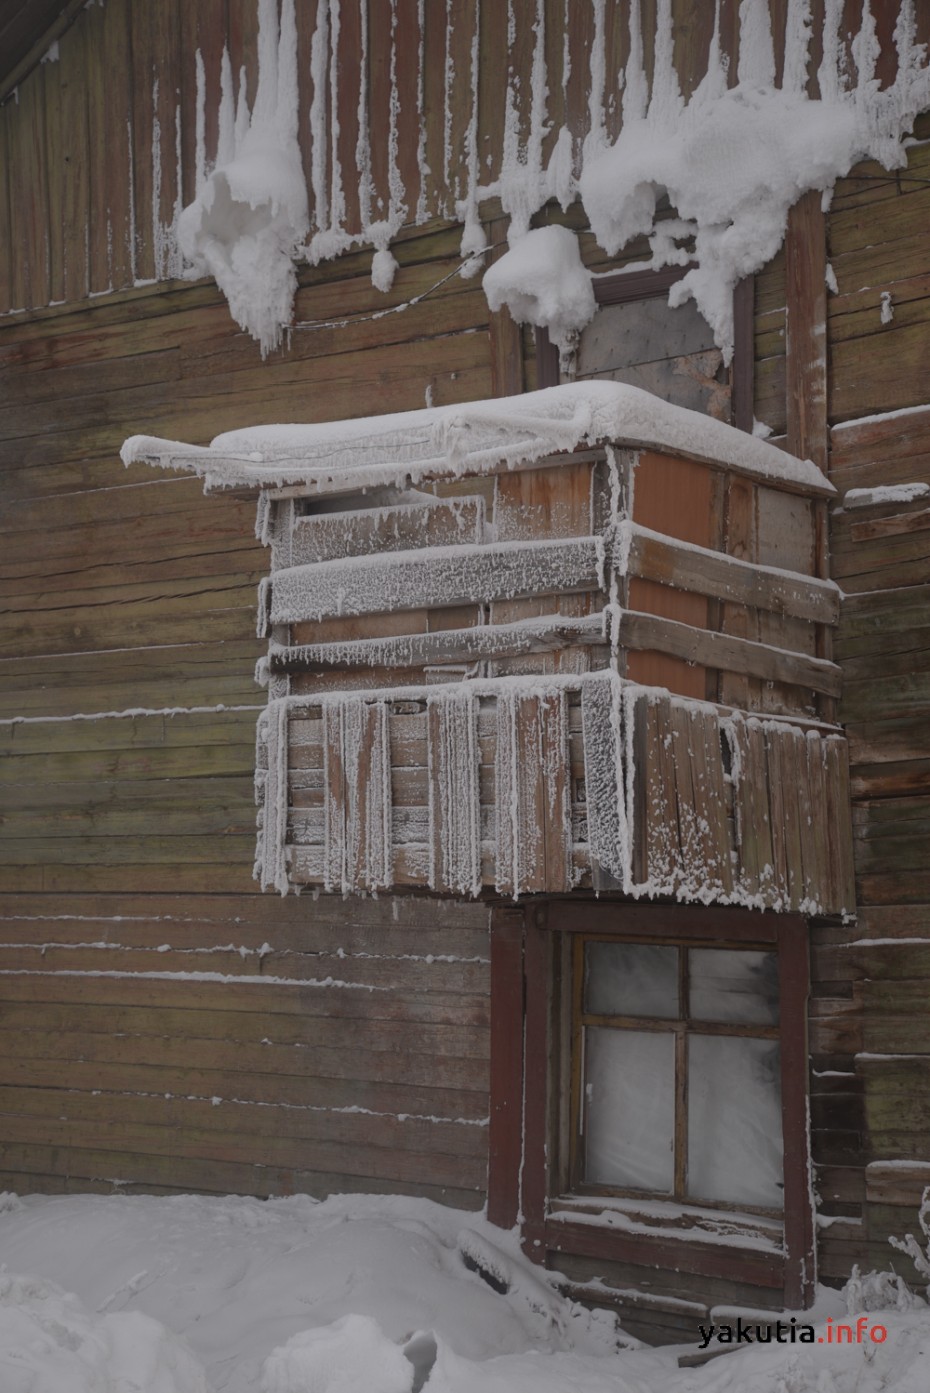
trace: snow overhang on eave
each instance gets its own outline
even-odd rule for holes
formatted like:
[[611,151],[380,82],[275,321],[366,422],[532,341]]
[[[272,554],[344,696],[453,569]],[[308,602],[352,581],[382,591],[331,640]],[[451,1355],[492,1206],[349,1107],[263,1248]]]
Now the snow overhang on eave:
[[813,462],[798,459],[760,439],[704,415],[668,403],[636,387],[610,382],[581,382],[516,396],[348,421],[255,427],[219,434],[208,448],[138,434],[126,440],[122,450],[124,464],[142,462],[203,477],[207,491],[247,493],[295,487],[328,495],[519,469],[551,455],[605,443],[672,454],[707,462],[805,496],[832,497],[836,491]]

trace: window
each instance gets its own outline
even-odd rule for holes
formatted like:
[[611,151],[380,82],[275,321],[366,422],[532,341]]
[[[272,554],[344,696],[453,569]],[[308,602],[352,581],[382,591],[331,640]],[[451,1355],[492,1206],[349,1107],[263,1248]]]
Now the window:
[[[580,336],[569,373],[576,379],[613,380],[641,387],[668,401],[734,424],[739,430],[753,430],[753,326],[754,290],[752,277],[740,282],[734,293],[734,357],[729,369],[725,368],[711,330],[691,300],[674,309],[668,305],[668,289],[685,274],[686,268],[674,266],[657,270],[647,269],[595,276],[593,286],[599,313]],[[535,331],[538,387],[555,386],[564,379],[557,350],[543,328]]]
[[572,1075],[572,1191],[625,1195],[655,1194],[684,1201],[777,1213],[782,1210],[783,1173],[777,957],[765,949],[701,947],[666,942],[637,943],[577,934],[573,944]]
[[527,1253],[562,1270],[581,1259],[733,1281],[782,1294],[785,1304],[799,1309],[812,1297],[814,1270],[807,1117],[807,924],[800,916],[743,910],[594,901],[576,898],[496,908],[492,928],[489,1218],[507,1228],[520,1219]]

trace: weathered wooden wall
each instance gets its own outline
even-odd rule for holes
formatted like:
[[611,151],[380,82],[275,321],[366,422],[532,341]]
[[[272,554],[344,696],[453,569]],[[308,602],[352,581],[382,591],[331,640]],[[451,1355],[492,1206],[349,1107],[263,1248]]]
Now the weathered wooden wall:
[[[831,528],[832,573],[847,594],[833,654],[844,670],[844,695],[839,714],[849,733],[859,912],[857,925],[814,929],[813,970],[816,983],[812,1025],[812,1118],[824,1214],[837,1218],[820,1236],[821,1271],[829,1280],[845,1277],[852,1264],[908,1271],[908,1263],[888,1248],[887,1236],[913,1230],[922,1188],[930,1182],[930,1039],[926,1028],[930,998],[930,877],[927,870],[930,800],[930,508],[919,500],[837,510]],[[922,117],[905,173],[887,178],[873,165],[862,165],[839,184],[826,223],[826,252],[838,287],[828,298],[828,397],[832,480],[840,491],[913,482],[930,484],[930,428],[926,368],[930,313],[926,227],[930,209],[930,126]],[[882,322],[882,294],[890,295],[894,318]]]
[[[206,149],[212,155],[219,55],[226,18],[233,61],[254,77],[254,0],[145,5],[110,0],[83,10],[61,42],[60,61],[35,68],[0,115],[0,309],[69,302],[0,321],[0,712],[2,828],[0,863],[3,1186],[38,1188],[326,1189],[331,1184],[416,1190],[476,1204],[484,1191],[486,1025],[483,911],[407,906],[402,923],[387,906],[257,899],[251,879],[254,688],[254,584],[267,562],[252,536],[252,506],[202,497],[198,483],[121,469],[118,444],[137,428],[205,443],[217,430],[279,419],[327,419],[464,400],[535,385],[532,341],[488,314],[478,283],[455,279],[403,314],[295,334],[289,348],[264,365],[211,285],[120,290],[161,274],[153,231],[174,209],[176,162],[165,158],[158,207],[153,207],[152,129],[174,132],[173,84],[181,88],[181,199],[191,196],[196,168],[196,48],[206,58]],[[926,513],[890,527],[883,510],[838,515],[833,526],[834,573],[851,595],[835,653],[846,668],[861,906],[858,926],[814,928],[812,1026],[814,1151],[827,1226],[820,1234],[821,1275],[840,1280],[852,1264],[887,1266],[887,1234],[911,1228],[930,1146],[925,1015],[930,994],[930,883],[924,861],[930,802]],[[930,479],[930,431],[926,411],[852,427],[855,417],[925,406],[928,293],[925,234],[930,185],[855,176],[842,183],[824,228],[838,292],[828,297],[828,402],[834,479],[841,488]],[[372,294],[367,254],[304,272],[297,318],[324,323],[410,301],[459,264],[460,228],[438,226],[404,231],[394,243],[401,270],[387,299]],[[788,260],[783,252],[755,280],[755,414],[783,438],[791,432]],[[428,4],[426,67],[431,110],[450,109],[452,139],[432,133],[427,213],[448,207],[466,112],[442,75],[469,72],[468,6],[456,6],[449,68]],[[516,48],[508,52],[505,6],[482,0],[481,132],[502,134],[506,68],[526,68],[533,2],[514,0]],[[572,4],[572,82],[559,84],[561,0],[546,1],[551,23],[550,113],[582,137],[593,8]],[[678,1],[681,73],[700,74],[710,8]],[[625,56],[625,30],[617,25],[606,70],[614,81]],[[912,148],[908,173],[930,180],[926,144]],[[725,2],[722,29],[732,55],[737,2]],[[299,7],[304,62],[316,6]],[[385,96],[383,63],[372,68],[372,107]],[[383,202],[387,176],[381,153],[372,170]],[[881,323],[881,291],[891,292],[895,318]],[[351,988],[307,986],[309,977],[355,983]],[[490,139],[492,177],[503,141]]]
[[[390,902],[352,904],[260,898],[252,881],[254,729],[264,695],[255,684],[255,586],[268,561],[254,537],[254,504],[204,498],[198,482],[120,466],[118,446],[139,425],[203,442],[224,426],[382,411],[484,396],[491,392],[486,303],[477,283],[455,279],[425,303],[394,317],[296,337],[290,354],[264,366],[212,287],[141,293],[0,326],[0,588],[0,940],[0,1052],[2,1067],[0,1184],[22,1189],[120,1185],[265,1193],[296,1188],[410,1189],[468,1204],[482,1199],[486,1168],[487,932],[485,909],[415,903],[396,916]],[[322,321],[365,307],[372,296],[367,263],[350,258],[313,274],[298,296],[301,317]],[[402,241],[393,304],[409,299],[448,271],[458,234],[438,229]]]

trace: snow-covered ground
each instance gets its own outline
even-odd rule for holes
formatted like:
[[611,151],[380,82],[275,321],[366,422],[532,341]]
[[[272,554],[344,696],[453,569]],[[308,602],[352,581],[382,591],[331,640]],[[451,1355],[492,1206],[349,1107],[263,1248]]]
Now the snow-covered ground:
[[[772,1344],[726,1354],[699,1368],[678,1369],[678,1350],[638,1348],[605,1313],[593,1314],[563,1299],[520,1254],[515,1241],[476,1216],[408,1198],[356,1196],[317,1202],[304,1197],[277,1200],[74,1196],[18,1198],[0,1195],[0,1391],[6,1393],[397,1393],[669,1393],[926,1393],[930,1355],[930,1314],[926,1307],[868,1315],[888,1333],[881,1343]],[[837,1293],[824,1293],[815,1313],[821,1323],[845,1318],[845,1305]],[[474,1270],[476,1258],[506,1292],[497,1292]]]

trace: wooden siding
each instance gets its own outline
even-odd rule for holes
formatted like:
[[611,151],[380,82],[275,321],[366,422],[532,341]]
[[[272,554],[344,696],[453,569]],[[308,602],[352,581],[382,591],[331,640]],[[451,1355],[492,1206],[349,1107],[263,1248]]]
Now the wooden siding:
[[[487,928],[482,906],[355,904],[260,898],[253,880],[255,724],[263,695],[255,683],[255,588],[267,559],[254,537],[254,503],[203,497],[198,483],[120,465],[119,443],[142,422],[204,442],[228,425],[368,412],[487,395],[490,389],[486,302],[476,283],[456,280],[405,314],[303,336],[290,360],[269,371],[212,287],[138,293],[0,326],[0,460],[4,497],[0,528],[0,1039],[2,1050],[0,1186],[26,1190],[138,1188],[278,1193],[290,1189],[407,1190],[470,1206],[484,1199],[487,1138]],[[298,300],[301,317],[322,322],[371,305],[367,263],[351,257],[304,277]],[[446,273],[457,237],[440,227],[402,240],[392,303],[403,303]]]
[[[855,926],[815,926],[812,933],[812,1126],[821,1212],[833,1220],[818,1239],[820,1276],[839,1283],[855,1261],[864,1269],[889,1267],[888,1237],[912,1229],[930,1154],[930,1099],[926,1021],[930,990],[930,877],[925,869],[930,819],[930,547],[926,499],[834,510],[831,522],[831,572],[847,593],[833,650],[845,677],[839,713],[849,736],[858,910]],[[930,185],[930,145],[912,146],[906,170],[891,176],[866,163],[839,183],[826,223],[827,256],[836,277],[837,292],[828,296],[828,396],[832,479],[840,491],[916,482],[930,485],[930,413],[925,362],[930,306],[925,229]],[[882,322],[882,294],[890,295],[895,317]],[[896,1252],[894,1269],[909,1273],[909,1263]],[[917,125],[923,143],[930,132],[926,116]]]
[[[236,86],[243,68],[247,95],[253,102],[257,78],[257,0],[158,0],[157,6],[107,0],[106,6],[62,7],[69,26],[58,37],[58,61],[38,62],[42,47],[31,55],[0,111],[0,244],[0,313],[70,300],[179,273],[165,231],[193,195],[200,160],[208,167],[216,159],[221,55],[227,45]],[[314,97],[310,51],[321,18],[332,33],[338,13],[339,43],[326,76],[327,98],[339,135],[328,128],[316,186],[328,195],[341,184],[347,231],[355,235],[366,223],[358,192],[361,181],[370,191],[370,219],[375,220],[401,198],[409,221],[451,216],[467,190],[469,158],[475,162],[483,186],[496,181],[509,150],[527,151],[533,101],[530,74],[540,17],[549,123],[541,135],[538,157],[544,170],[562,126],[569,130],[576,169],[594,116],[610,139],[620,130],[623,67],[629,56],[629,0],[604,6],[590,0],[458,0],[454,6],[403,0],[390,10],[386,0],[299,0],[296,6],[299,82],[299,134],[308,188],[314,188],[309,116]],[[675,63],[683,93],[689,96],[703,76],[714,25],[714,6],[671,0]],[[735,83],[739,56],[739,0],[722,0],[720,38]],[[780,76],[788,0],[769,0],[778,80]],[[655,4],[641,3],[644,66],[650,82],[654,56]],[[882,79],[893,80],[895,57],[890,34],[883,30]],[[391,65],[397,58],[396,162],[392,156]],[[359,139],[359,86],[367,82],[367,142]],[[930,9],[917,5],[917,41],[930,39]],[[595,41],[602,23],[603,91],[597,98]],[[862,7],[847,5],[842,29],[851,36],[858,29]],[[813,0],[813,34],[821,34],[824,2]],[[329,211],[310,202],[315,225],[329,227]],[[364,19],[370,37],[368,54],[357,56]],[[203,103],[198,104],[198,61],[203,64]],[[816,72],[820,57],[815,38],[810,71]],[[477,73],[473,72],[472,43],[477,36]],[[421,135],[421,109],[431,118]]]
[[405,904],[402,916],[390,900],[360,902],[293,900],[286,903],[250,895],[4,895],[4,941],[0,953],[0,1185],[17,1190],[215,1191],[265,1195],[304,1191],[321,1197],[334,1189],[425,1194],[448,1203],[477,1208],[483,1201],[487,1161],[489,956],[486,910],[426,901]]

